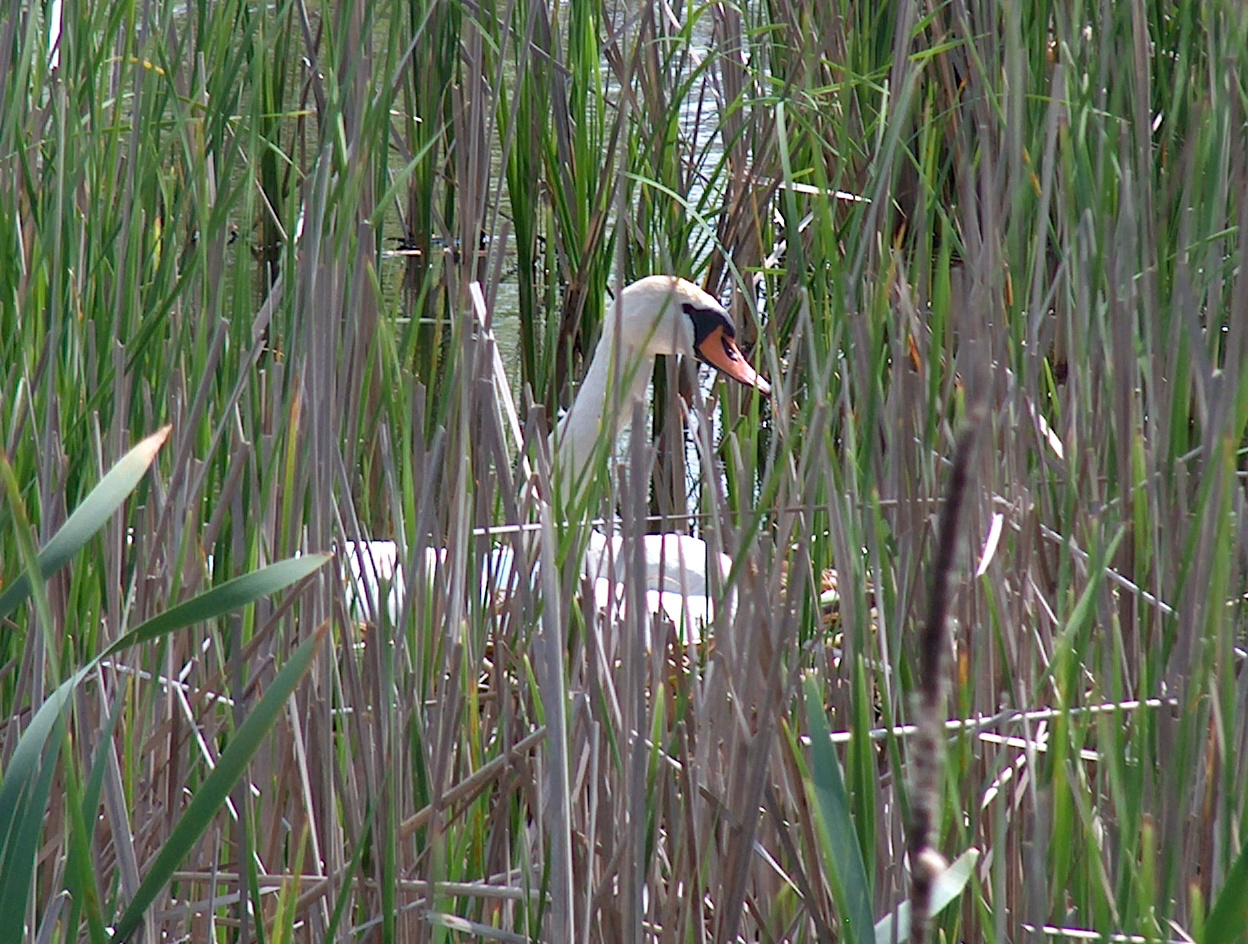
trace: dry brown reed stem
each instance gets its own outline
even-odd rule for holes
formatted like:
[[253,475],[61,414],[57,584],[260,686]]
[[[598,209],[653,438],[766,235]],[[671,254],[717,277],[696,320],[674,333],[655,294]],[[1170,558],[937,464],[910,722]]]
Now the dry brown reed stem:
[[[488,786],[501,779],[508,769],[519,762],[544,739],[547,727],[541,726],[512,747],[507,753],[494,759],[453,787],[443,792],[440,798],[442,807],[473,800]],[[407,839],[415,832],[427,825],[439,808],[430,803],[402,822],[400,830],[400,838]]]
[[911,918],[912,938],[915,944],[923,944],[927,934],[934,881],[945,868],[945,860],[933,845],[933,831],[940,811],[940,771],[943,754],[945,705],[947,685],[945,667],[948,638],[946,628],[949,605],[949,582],[956,560],[956,541],[961,510],[968,487],[970,460],[973,454],[979,424],[972,422],[958,439],[945,501],[940,516],[927,621],[920,638],[920,683],[916,707],[917,733],[909,756],[911,787],[911,820],[907,833],[907,847],[911,872]]

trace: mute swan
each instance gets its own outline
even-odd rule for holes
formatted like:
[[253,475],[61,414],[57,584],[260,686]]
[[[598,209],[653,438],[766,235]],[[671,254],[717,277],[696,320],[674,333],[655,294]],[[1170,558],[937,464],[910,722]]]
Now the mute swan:
[[[618,305],[610,306],[596,351],[569,411],[559,421],[553,444],[561,472],[572,483],[580,483],[597,441],[606,434],[612,444],[630,415],[633,402],[642,400],[651,377],[655,356],[677,354],[696,357],[743,384],[755,387],[768,396],[771,386],[746,360],[735,341],[735,329],[727,312],[714,298],[684,278],[656,275],[634,282],[623,290]],[[610,411],[612,395],[622,383],[618,411]]]
[[[683,278],[656,274],[637,281],[624,288],[617,303],[609,307],[597,348],[571,407],[551,434],[556,475],[569,495],[586,486],[587,466],[601,437],[612,447],[632,413],[632,404],[642,399],[650,380],[656,355],[690,355],[768,396],[771,384],[756,372],[736,345],[734,325],[725,309],[710,295]],[[726,577],[732,561],[724,555],[712,555],[706,542],[684,535],[671,533],[644,536],[647,599],[652,611],[663,609],[679,626],[709,621],[713,614],[708,577],[712,558]],[[379,580],[392,581],[387,609],[396,617],[403,590],[397,549],[393,542],[374,541],[348,545],[349,597],[367,597],[376,608]],[[599,606],[620,598],[619,578],[624,571],[620,538],[592,534],[583,571],[593,581]],[[510,549],[498,549],[488,567],[495,585],[506,587],[511,569]],[[426,569],[431,579],[444,553],[431,548],[426,551]]]

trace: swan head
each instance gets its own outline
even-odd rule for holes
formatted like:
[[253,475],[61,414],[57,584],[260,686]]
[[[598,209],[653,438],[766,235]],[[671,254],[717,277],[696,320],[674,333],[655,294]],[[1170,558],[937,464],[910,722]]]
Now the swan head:
[[655,355],[689,355],[711,365],[725,374],[768,395],[771,389],[769,382],[754,370],[736,344],[734,326],[726,310],[711,296],[683,278],[660,275],[641,279],[624,288],[615,304],[609,305],[598,346],[575,399],[552,435],[553,447],[568,482],[583,482],[585,469],[597,444],[605,435],[612,443],[630,414],[631,404],[642,399],[651,374]]
[[681,355],[694,357],[747,386],[753,386],[766,396],[770,393],[770,384],[748,362],[736,343],[734,325],[728,313],[716,299],[688,280],[674,276],[654,275],[633,282],[622,291],[618,319],[614,306],[608,306],[604,331],[615,332],[624,347],[650,358],[659,355]]

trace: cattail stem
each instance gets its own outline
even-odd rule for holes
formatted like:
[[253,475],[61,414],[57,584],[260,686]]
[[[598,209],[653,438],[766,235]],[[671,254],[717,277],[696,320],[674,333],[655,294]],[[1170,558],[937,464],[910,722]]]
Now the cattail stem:
[[946,861],[933,845],[935,822],[940,806],[940,773],[943,751],[945,705],[948,683],[946,679],[947,619],[950,576],[954,567],[960,514],[968,487],[970,459],[973,454],[978,424],[972,424],[960,437],[956,447],[947,493],[938,524],[937,546],[927,621],[920,638],[920,687],[916,697],[917,734],[909,756],[911,785],[911,822],[906,836],[911,873],[911,916],[912,940],[918,944],[925,942],[930,916],[932,891],[935,880],[946,867]]

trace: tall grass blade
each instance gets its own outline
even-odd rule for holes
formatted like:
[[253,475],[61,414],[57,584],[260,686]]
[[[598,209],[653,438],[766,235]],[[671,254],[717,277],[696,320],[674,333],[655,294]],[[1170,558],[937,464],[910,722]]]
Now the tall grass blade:
[[844,940],[866,944],[874,941],[871,885],[867,876],[840,764],[833,747],[816,680],[808,677],[805,681],[805,702],[811,745],[811,782],[809,786],[817,801],[814,808],[829,844],[827,865],[842,922]]

